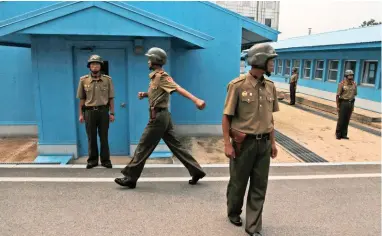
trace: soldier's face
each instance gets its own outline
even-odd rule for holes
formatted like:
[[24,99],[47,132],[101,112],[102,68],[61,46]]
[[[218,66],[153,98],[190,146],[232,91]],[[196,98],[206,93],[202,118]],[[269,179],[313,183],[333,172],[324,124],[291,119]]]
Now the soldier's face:
[[349,75],[348,74],[347,79],[352,80],[354,79],[354,76],[353,75]]
[[274,60],[272,59],[270,59],[267,64],[267,70],[268,72],[272,72],[274,69]]
[[102,66],[98,63],[91,63],[90,66],[90,70],[95,73],[98,73],[100,71],[101,67]]

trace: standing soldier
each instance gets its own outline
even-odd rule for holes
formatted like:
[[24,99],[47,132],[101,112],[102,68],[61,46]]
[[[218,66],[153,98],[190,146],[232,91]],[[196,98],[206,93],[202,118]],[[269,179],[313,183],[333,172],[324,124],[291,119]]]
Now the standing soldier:
[[348,131],[348,127],[350,120],[352,112],[354,109],[355,96],[357,95],[357,86],[354,80],[354,74],[352,70],[345,70],[345,79],[339,83],[336,99],[338,115],[338,120],[336,130],[336,138],[339,139],[343,138],[344,139],[349,139],[347,136]]
[[[260,236],[262,228],[262,214],[268,182],[268,178],[270,162],[270,157],[275,158],[277,155],[277,150],[275,142],[273,112],[279,111],[279,107],[277,99],[276,88],[272,81],[263,77],[265,73],[268,77],[274,66],[274,58],[278,56],[273,48],[268,43],[261,43],[251,47],[248,52],[248,64],[251,65],[251,70],[247,73],[231,81],[228,85],[228,90],[225,102],[222,122],[225,150],[225,155],[230,158],[230,179],[227,188],[227,208],[228,217],[231,223],[237,226],[242,226],[242,221],[240,216],[242,212],[243,200],[248,181],[250,178],[250,183],[247,201],[246,214],[246,225],[245,230],[250,235]],[[229,141],[232,137],[232,143]]]
[[179,159],[188,170],[192,178],[188,183],[193,185],[206,175],[199,164],[181,144],[175,136],[172,120],[168,110],[170,94],[176,91],[185,97],[193,101],[198,109],[202,110],[205,106],[205,102],[197,98],[177,84],[161,67],[166,64],[167,57],[166,52],[159,48],[151,48],[145,55],[149,57],[148,64],[148,68],[152,71],[149,75],[150,80],[148,92],[138,92],[138,98],[142,99],[148,96],[149,104],[150,119],[142,135],[131,162],[120,172],[125,176],[114,180],[117,184],[131,188],[135,188],[144,166],[147,159],[151,154],[162,138],[175,156]]
[[295,105],[296,88],[297,87],[298,75],[298,68],[294,68],[292,72],[294,72],[293,73],[290,79],[290,105]]
[[85,121],[87,137],[88,137],[88,149],[89,155],[86,168],[90,169],[98,165],[98,159],[97,130],[98,130],[101,145],[100,156],[102,166],[109,168],[113,168],[110,159],[110,155],[108,139],[109,121],[114,122],[114,90],[112,81],[110,77],[101,73],[101,66],[104,63],[99,55],[93,55],[89,58],[87,66],[90,70],[90,74],[81,77],[80,80],[77,92],[77,96],[80,100],[79,109],[79,120],[82,124]]

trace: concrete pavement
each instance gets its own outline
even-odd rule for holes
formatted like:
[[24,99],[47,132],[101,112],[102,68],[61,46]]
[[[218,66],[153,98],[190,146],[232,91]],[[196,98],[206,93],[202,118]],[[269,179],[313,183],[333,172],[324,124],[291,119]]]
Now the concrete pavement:
[[[188,185],[186,181],[189,177],[186,169],[178,167],[149,168],[143,171],[142,180],[134,190],[128,190],[120,187],[113,182],[113,178],[120,175],[120,168],[108,169],[98,168],[90,170],[74,168],[0,168],[0,236],[23,235],[82,235],[86,236],[125,235],[131,236],[140,235],[156,236],[189,235],[208,236],[221,235],[228,236],[245,235],[244,228],[231,225],[226,218],[226,200],[225,195],[228,173],[227,167],[205,167],[208,176],[195,186]],[[381,165],[320,165],[298,166],[272,166],[268,192],[263,216],[264,236],[341,235],[380,235],[381,209]],[[38,178],[61,179],[65,182],[38,182]],[[22,182],[14,182],[17,178],[22,178]],[[96,183],[92,179],[105,180]],[[310,179],[304,178],[311,175]]]

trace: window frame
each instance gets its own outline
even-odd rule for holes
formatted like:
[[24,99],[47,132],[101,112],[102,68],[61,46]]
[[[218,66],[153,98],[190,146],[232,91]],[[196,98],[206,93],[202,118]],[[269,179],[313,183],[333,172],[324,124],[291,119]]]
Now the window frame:
[[[324,78],[325,61],[326,60],[323,60],[319,59],[321,60],[316,60],[315,67],[314,79],[317,80],[323,80]],[[322,74],[321,78],[317,77],[316,76],[317,70],[321,71],[322,73]],[[318,66],[317,68],[319,62],[322,62],[322,68],[319,68],[318,70]]]
[[[376,85],[377,79],[378,65],[379,61],[377,60],[363,60],[362,70],[361,70],[362,72],[360,80],[360,84],[363,86],[370,87],[375,87]],[[366,62],[375,62],[376,64],[375,76],[375,80],[374,84],[364,83],[363,81],[364,77],[364,73],[365,65]]]
[[[304,59],[303,62],[303,74],[302,78],[306,79],[310,79],[311,76],[310,76],[312,68],[312,64],[313,60],[309,59]],[[306,64],[304,63],[309,61],[310,63],[309,72],[309,76],[307,77],[305,76],[305,72],[307,69],[305,65]]]
[[[330,59],[332,60],[328,60],[327,76],[327,81],[332,82],[336,82],[338,78],[338,74],[340,61],[337,59],[338,60],[334,59]],[[331,80],[330,77],[331,71],[336,71],[337,73],[336,79],[335,80]],[[330,65],[332,61],[336,61],[337,63],[337,69],[335,70],[331,69]]]
[[[284,64],[285,62],[284,70],[283,72],[284,76],[290,76],[291,74],[291,60],[289,59],[285,59],[284,62],[285,60]],[[287,63],[286,62],[289,61],[289,72],[287,75],[286,71],[288,67],[287,68]]]

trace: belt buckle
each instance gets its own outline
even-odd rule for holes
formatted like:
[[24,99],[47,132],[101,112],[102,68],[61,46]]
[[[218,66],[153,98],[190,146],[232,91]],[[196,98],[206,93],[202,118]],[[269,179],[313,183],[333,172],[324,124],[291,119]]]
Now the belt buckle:
[[261,140],[263,136],[263,134],[256,134],[255,138],[256,136],[256,140]]
[[94,109],[93,110],[97,111],[98,109],[98,107],[96,106],[92,108]]

